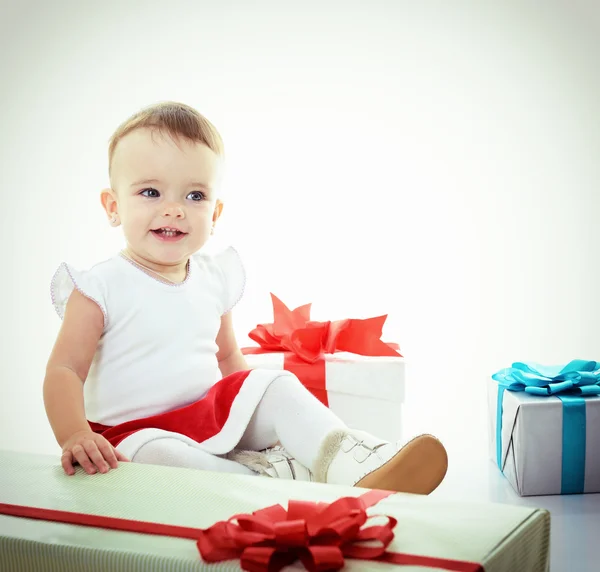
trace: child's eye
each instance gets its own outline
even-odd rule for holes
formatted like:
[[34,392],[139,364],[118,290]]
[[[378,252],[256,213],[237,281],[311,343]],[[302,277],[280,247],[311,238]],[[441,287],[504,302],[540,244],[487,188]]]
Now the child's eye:
[[160,196],[160,194],[157,190],[152,188],[148,188],[141,191],[141,195],[151,198],[156,198]]
[[188,196],[188,198],[194,201],[201,201],[205,199],[205,194],[199,191],[193,191],[195,192],[191,192]]

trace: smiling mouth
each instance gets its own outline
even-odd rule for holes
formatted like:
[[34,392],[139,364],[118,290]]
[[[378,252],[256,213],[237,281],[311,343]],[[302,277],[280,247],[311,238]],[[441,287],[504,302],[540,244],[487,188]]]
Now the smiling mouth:
[[177,229],[168,227],[162,227],[164,228],[154,229],[151,232],[156,235],[166,238],[172,238],[184,235],[188,233],[186,233]]

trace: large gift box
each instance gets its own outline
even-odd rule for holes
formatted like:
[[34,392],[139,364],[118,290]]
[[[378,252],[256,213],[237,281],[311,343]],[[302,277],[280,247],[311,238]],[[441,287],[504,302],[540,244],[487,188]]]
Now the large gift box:
[[538,364],[517,362],[493,375],[488,381],[491,456],[520,496],[589,493],[600,493],[600,363],[593,361],[574,360],[564,366],[546,366]]
[[259,346],[241,348],[250,368],[284,369],[293,372],[311,392],[334,412],[351,428],[364,430],[389,441],[400,440],[402,431],[401,414],[405,391],[405,362],[396,344],[386,343],[381,340],[382,331],[387,315],[366,319],[354,319],[320,322],[310,320],[310,303],[292,310],[272,294],[274,323],[260,324],[248,334]]
[[263,572],[290,570],[369,570],[493,572],[544,572],[548,570],[550,517],[547,511],[509,505],[450,503],[424,497],[313,483],[128,463],[106,474],[87,475],[79,468],[74,476],[65,476],[56,457],[0,451],[0,571],[22,572],[36,570],[55,572],[155,571],[240,570]]

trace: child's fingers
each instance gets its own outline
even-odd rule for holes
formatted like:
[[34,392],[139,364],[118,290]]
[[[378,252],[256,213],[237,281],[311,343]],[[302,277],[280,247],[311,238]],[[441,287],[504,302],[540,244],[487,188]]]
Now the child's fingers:
[[103,457],[111,468],[115,469],[118,468],[118,463],[116,454],[109,442],[104,441],[100,443],[99,442],[98,447]]
[[96,469],[90,460],[85,450],[82,445],[78,444],[72,447],[72,453],[75,459],[83,468],[88,474],[94,474],[97,472]]
[[73,466],[73,457],[71,451],[66,451],[62,453],[61,460],[61,464],[65,473],[68,475],[75,475],[75,470]]
[[101,473],[106,473],[110,468],[95,442],[90,440],[91,441],[85,441],[83,445],[88,457]]
[[130,462],[129,458],[126,457],[122,452],[115,448],[114,450],[116,457],[118,461],[126,462]]

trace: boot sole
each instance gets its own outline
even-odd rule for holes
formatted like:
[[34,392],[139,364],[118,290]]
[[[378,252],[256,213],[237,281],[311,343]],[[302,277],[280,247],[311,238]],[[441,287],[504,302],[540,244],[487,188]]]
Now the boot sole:
[[357,482],[354,486],[364,488],[375,489],[414,494],[427,495],[434,491],[443,480],[447,472],[448,462],[446,450],[440,441],[431,435],[421,435],[411,441],[386,463]]

